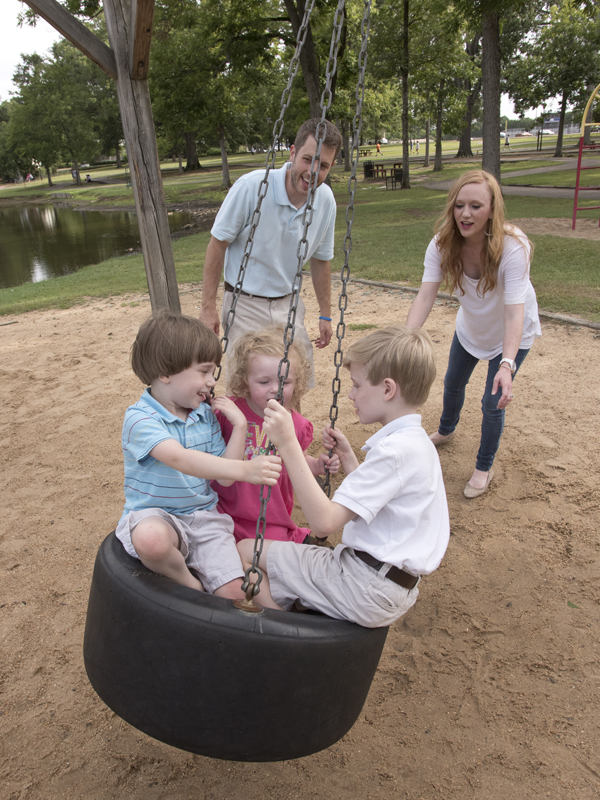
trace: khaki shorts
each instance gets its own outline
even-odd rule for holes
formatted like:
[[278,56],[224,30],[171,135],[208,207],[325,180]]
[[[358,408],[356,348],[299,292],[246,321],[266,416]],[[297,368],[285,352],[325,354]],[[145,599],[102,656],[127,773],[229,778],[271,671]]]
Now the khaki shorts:
[[340,543],[333,552],[329,548],[276,541],[271,543],[267,555],[266,569],[273,599],[287,611],[297,599],[306,607],[323,613],[334,618],[348,620],[369,628],[388,626],[409,610],[417,600],[418,590],[417,586],[409,590],[384,577],[390,565],[385,565],[378,571],[361,561],[350,548]]
[[197,575],[207,592],[212,593],[221,586],[235,579],[243,576],[244,572],[233,534],[233,521],[230,516],[213,510],[200,510],[188,515],[173,515],[161,509],[146,509],[131,512],[120,520],[116,530],[116,535],[129,555],[139,559],[131,539],[132,533],[141,520],[148,517],[161,517],[171,524],[178,535],[180,544],[179,549],[183,556],[189,569]]
[[[232,353],[235,340],[244,333],[256,331],[274,325],[286,326],[289,312],[290,296],[275,300],[269,300],[265,298],[244,296],[240,294],[236,305],[234,321],[229,331],[227,353]],[[305,315],[305,307],[303,301],[299,298],[295,322],[294,341],[305,348],[307,358],[311,367],[311,375],[309,381],[308,388],[315,388],[313,354],[313,347],[304,325]],[[221,320],[224,329],[227,315],[232,303],[233,293],[226,291],[224,293]]]

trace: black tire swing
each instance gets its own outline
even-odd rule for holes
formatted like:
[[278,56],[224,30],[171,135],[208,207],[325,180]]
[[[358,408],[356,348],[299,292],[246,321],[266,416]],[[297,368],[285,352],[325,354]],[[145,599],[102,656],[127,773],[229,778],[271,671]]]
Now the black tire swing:
[[[91,684],[103,701],[120,717],[149,736],[179,748],[213,758],[242,761],[278,761],[306,756],[332,745],[348,732],[362,711],[387,635],[387,628],[370,629],[317,614],[300,614],[264,609],[259,613],[248,613],[224,599],[189,589],[150,571],[127,554],[113,532],[101,544],[93,572],[84,639],[84,663]],[[365,0],[356,116],[354,120],[352,173],[349,209],[353,208],[371,0]],[[335,421],[341,348],[352,221],[347,212],[348,233],[344,241],[345,261],[342,271],[343,288],[339,305],[337,368],[331,417]],[[267,159],[266,182],[271,158],[273,164],[285,107],[285,96],[291,86],[314,0],[306,8],[272,146]],[[325,93],[330,92],[332,53],[335,60],[343,16],[344,0],[339,0]],[[292,340],[295,308],[302,280],[302,256],[299,249],[299,268],[288,319]],[[312,193],[316,187],[324,129],[321,125],[313,167]],[[248,571],[258,573],[257,589],[261,578],[258,562],[262,545],[260,513],[254,563]],[[236,288],[238,296],[247,259],[245,254]],[[256,213],[260,214],[262,183]],[[313,198],[309,189],[307,208]],[[327,108],[322,100],[324,121]]]

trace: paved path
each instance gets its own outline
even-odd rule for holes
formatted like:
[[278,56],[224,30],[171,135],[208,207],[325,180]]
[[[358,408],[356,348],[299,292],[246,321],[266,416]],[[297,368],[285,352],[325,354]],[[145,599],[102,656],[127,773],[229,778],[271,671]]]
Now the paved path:
[[[507,185],[502,185],[503,195],[510,195],[553,198],[574,200],[575,188],[565,188]],[[549,167],[542,167],[510,172],[502,174],[502,180],[513,177],[517,177],[525,175],[577,169],[577,162],[574,158],[568,161]],[[454,180],[441,181],[430,181],[420,184],[426,188],[448,192]],[[589,200],[600,200],[600,189],[581,191],[578,202],[585,202]],[[586,159],[586,166],[592,166],[600,168],[600,159]]]

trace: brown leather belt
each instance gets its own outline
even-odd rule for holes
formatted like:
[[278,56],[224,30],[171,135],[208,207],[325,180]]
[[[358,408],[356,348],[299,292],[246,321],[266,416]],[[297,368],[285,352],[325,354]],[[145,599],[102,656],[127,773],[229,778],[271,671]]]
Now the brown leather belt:
[[[285,295],[281,296],[273,297],[268,297],[255,294],[248,293],[240,289],[240,294],[244,296],[250,297],[254,297],[260,299],[265,299],[269,301],[275,301],[283,299],[289,297],[289,293]],[[227,282],[224,282],[224,290],[232,293],[236,290],[232,285]]]
[[[391,580],[395,583],[409,590],[415,587],[419,580],[419,576],[415,576],[402,569],[392,566],[385,576],[387,578]],[[385,563],[380,561],[369,554],[363,551],[354,550],[355,555],[366,564],[376,569],[380,569]]]

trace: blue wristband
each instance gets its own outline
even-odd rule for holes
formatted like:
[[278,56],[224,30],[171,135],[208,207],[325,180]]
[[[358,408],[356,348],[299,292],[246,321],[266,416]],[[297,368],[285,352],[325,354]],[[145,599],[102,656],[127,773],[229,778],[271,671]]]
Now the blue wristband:
[[325,316],[319,316],[319,320],[322,320],[331,322],[332,320],[332,318]]

